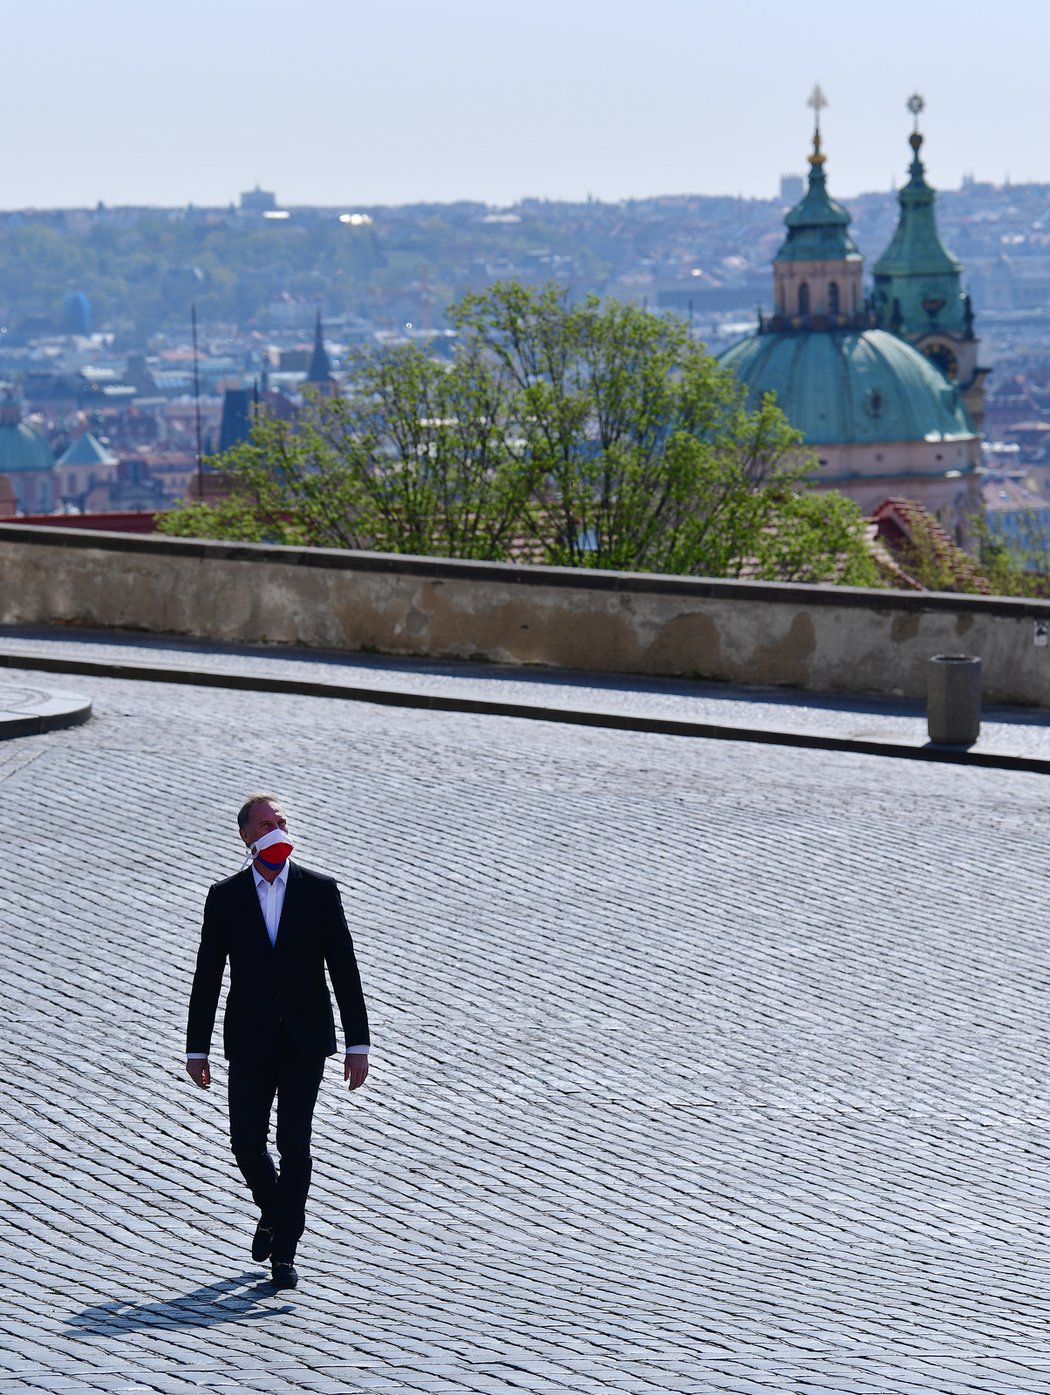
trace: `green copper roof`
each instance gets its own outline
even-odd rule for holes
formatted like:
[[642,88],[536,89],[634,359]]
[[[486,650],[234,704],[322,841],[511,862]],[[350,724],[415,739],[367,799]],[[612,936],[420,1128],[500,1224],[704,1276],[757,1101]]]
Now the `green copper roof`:
[[764,393],[773,392],[792,425],[803,432],[808,445],[968,439],[976,434],[956,390],[926,357],[890,332],[871,329],[756,334],[735,344],[718,357],[747,385],[750,405],[756,405]]
[[965,298],[960,287],[961,263],[944,247],[938,231],[934,209],[935,192],[926,181],[924,166],[918,156],[924,139],[917,130],[909,137],[913,153],[908,184],[899,191],[900,216],[892,241],[873,267],[876,310],[881,323],[904,335],[915,335],[938,329],[951,332],[967,333]]
[[846,209],[831,198],[827,191],[824,167],[826,157],[821,152],[820,135],[818,130],[814,135],[814,153],[809,157],[810,169],[807,191],[801,200],[784,218],[789,234],[776,255],[778,261],[860,259],[860,254],[848,231],[851,218]]
[[117,463],[117,456],[106,448],[91,432],[84,432],[73,440],[56,463],[62,466],[77,465],[75,466],[113,465]]

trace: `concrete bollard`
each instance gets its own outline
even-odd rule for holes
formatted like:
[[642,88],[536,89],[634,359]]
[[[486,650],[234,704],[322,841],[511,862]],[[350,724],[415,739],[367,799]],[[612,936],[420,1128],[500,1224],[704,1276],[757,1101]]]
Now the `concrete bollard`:
[[927,716],[930,741],[939,744],[969,746],[977,740],[980,729],[981,697],[981,661],[979,657],[963,655],[938,655],[929,660],[927,674]]

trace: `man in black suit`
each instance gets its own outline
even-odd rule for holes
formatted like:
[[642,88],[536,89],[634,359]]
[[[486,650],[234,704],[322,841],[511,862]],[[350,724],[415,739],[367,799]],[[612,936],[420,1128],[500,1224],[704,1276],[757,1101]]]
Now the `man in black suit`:
[[[238,826],[253,865],[209,888],[190,1000],[187,1036],[187,1072],[205,1090],[211,1083],[208,1055],[225,966],[229,959],[231,979],[224,1017],[224,1053],[227,1058],[231,1147],[261,1214],[252,1244],[253,1259],[271,1259],[274,1286],[296,1287],[295,1252],[304,1227],[311,1168],[310,1140],[313,1113],[326,1058],[337,1051],[332,1006],[325,974],[326,965],[339,1008],[346,1046],[344,1077],[353,1091],[363,1084],[368,1072],[368,1020],[352,943],[335,880],[292,864],[285,815],[275,795],[251,794],[238,813]],[[270,1113],[277,1098],[276,1142],[281,1164],[278,1172],[267,1147]]]

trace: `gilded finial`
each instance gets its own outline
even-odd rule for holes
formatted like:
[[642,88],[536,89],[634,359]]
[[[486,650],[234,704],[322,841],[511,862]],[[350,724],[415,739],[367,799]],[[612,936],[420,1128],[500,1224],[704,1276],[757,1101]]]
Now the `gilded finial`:
[[821,148],[820,117],[821,110],[828,105],[828,101],[819,84],[816,84],[810,96],[807,101],[807,105],[813,109],[815,122],[813,141],[813,153],[809,158],[810,164],[816,166],[824,163],[825,157],[822,153]]

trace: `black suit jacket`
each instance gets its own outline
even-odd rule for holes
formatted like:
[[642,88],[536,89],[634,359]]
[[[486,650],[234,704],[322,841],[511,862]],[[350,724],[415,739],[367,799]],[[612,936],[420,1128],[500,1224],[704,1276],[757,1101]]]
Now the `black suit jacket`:
[[335,1053],[336,1041],[331,1000],[325,977],[326,965],[339,1008],[347,1046],[369,1043],[367,1016],[354,951],[335,880],[290,863],[283,907],[275,946],[270,944],[251,867],[209,888],[189,1007],[186,1052],[208,1052],[226,963],[230,963],[230,984],[224,1016],[224,1051],[227,1058],[264,1056],[272,1052],[282,1024],[300,1054],[317,1058]]

